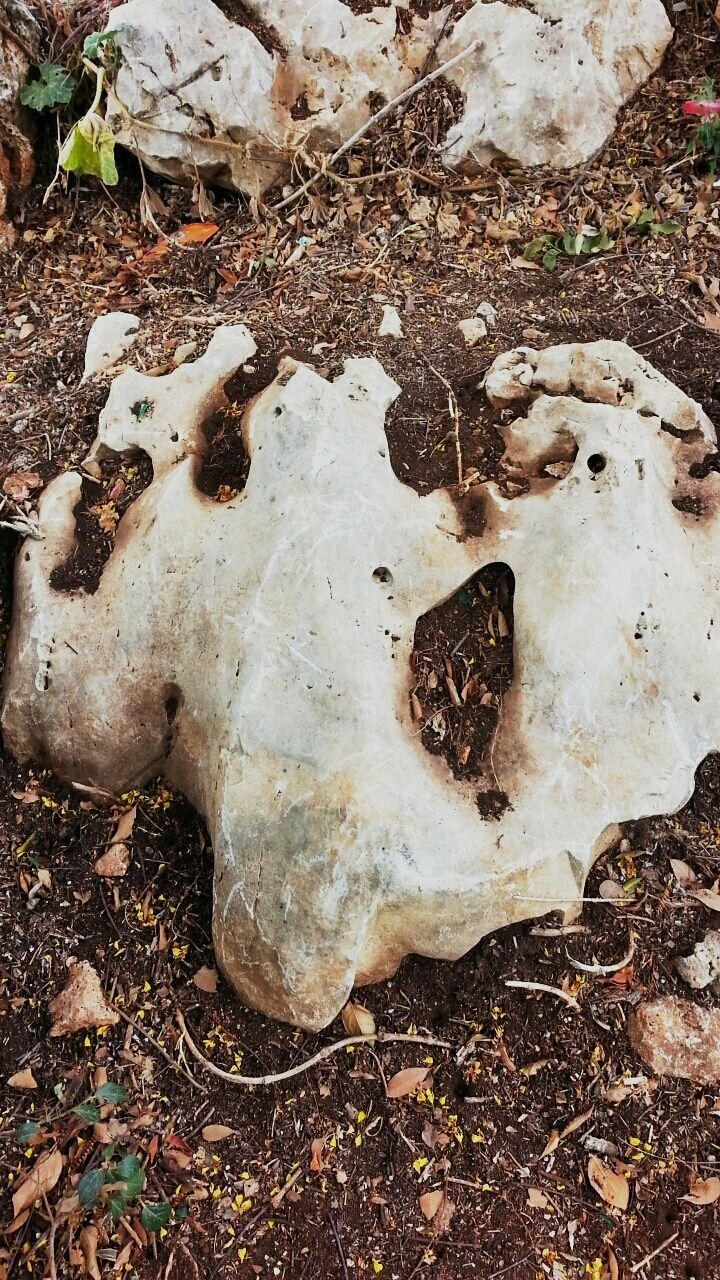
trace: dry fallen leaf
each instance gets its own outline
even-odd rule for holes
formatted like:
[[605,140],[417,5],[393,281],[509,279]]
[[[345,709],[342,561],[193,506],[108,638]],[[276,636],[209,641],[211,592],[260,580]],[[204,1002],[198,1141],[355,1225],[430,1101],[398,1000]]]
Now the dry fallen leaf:
[[211,1124],[202,1128],[202,1138],[209,1143],[213,1143],[223,1141],[232,1136],[236,1131],[228,1126],[219,1124]]
[[108,1003],[102,988],[99,976],[88,962],[82,961],[71,966],[66,987],[48,1004],[53,1020],[49,1035],[53,1037],[68,1035],[83,1029],[118,1024],[119,1016]]
[[697,880],[696,874],[687,862],[679,859],[670,859],[671,867],[676,880],[681,886],[684,886],[693,883]]
[[311,1151],[310,1170],[314,1172],[321,1172],[325,1165],[322,1157],[322,1153],[325,1142],[325,1138],[314,1138],[311,1143]]
[[591,1156],[588,1162],[588,1178],[593,1188],[605,1203],[622,1211],[627,1209],[629,1202],[630,1189],[628,1180],[624,1175],[616,1172],[596,1156]]
[[9,1087],[21,1090],[32,1090],[37,1088],[37,1083],[30,1068],[26,1068],[10,1077],[7,1082]]
[[118,821],[116,829],[109,843],[109,846],[126,842],[131,836],[137,812],[137,806],[133,805],[130,809],[123,813]]
[[609,1280],[619,1280],[619,1265],[615,1254],[612,1248],[608,1245],[608,1253],[607,1264],[609,1275]]
[[560,1141],[584,1125],[591,1117],[593,1113],[593,1108],[571,1119],[558,1136]]
[[553,1129],[550,1134],[544,1150],[541,1154],[541,1158],[548,1156],[557,1148],[560,1140],[560,1134],[558,1130]]
[[61,1153],[56,1149],[39,1159],[26,1179],[13,1194],[12,1199],[14,1216],[16,1217],[26,1209],[30,1209],[36,1200],[47,1194],[56,1185],[62,1171],[63,1163]]
[[79,1240],[85,1274],[91,1277],[91,1280],[101,1280],[101,1274],[97,1259],[98,1237],[98,1229],[91,1225],[84,1228],[81,1232]]
[[697,1178],[693,1183],[688,1194],[682,1197],[682,1199],[696,1205],[708,1205],[713,1204],[720,1199],[720,1177],[712,1176],[705,1180]]
[[702,888],[691,891],[690,896],[695,898],[711,910],[720,912],[720,893],[709,889]]
[[426,1192],[420,1196],[419,1203],[421,1211],[426,1220],[430,1221],[434,1218],[441,1206],[445,1197],[445,1192],[441,1189]]
[[549,1202],[547,1197],[540,1189],[533,1187],[528,1187],[528,1198],[527,1203],[529,1208],[536,1208],[544,1210],[548,1207]]
[[341,1014],[343,1024],[349,1035],[374,1035],[376,1030],[374,1018],[370,1011],[357,1002],[348,1001]]
[[187,245],[192,244],[204,244],[218,232],[219,226],[213,222],[194,222],[184,226],[178,231],[176,239],[179,244]]
[[429,1073],[429,1069],[425,1067],[404,1068],[391,1077],[387,1084],[387,1097],[396,1098],[407,1096],[422,1086]]
[[217,989],[217,974],[216,970],[207,966],[202,966],[193,976],[192,981],[195,986],[202,991],[209,994],[214,994]]
[[32,490],[42,486],[43,482],[41,477],[36,472],[24,472],[20,471],[12,473],[6,477],[3,483],[3,492],[17,502],[24,501],[28,499]]

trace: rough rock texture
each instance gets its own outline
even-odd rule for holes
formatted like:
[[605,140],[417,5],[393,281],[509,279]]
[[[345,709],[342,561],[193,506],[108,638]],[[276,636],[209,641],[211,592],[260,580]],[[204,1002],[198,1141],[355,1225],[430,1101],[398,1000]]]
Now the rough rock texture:
[[136,339],[139,322],[137,316],[124,312],[112,312],[98,318],[91,330],[87,344],[84,365],[83,382],[90,378],[107,371],[117,364]]
[[720,1009],[703,1007],[677,997],[663,997],[642,1004],[630,1014],[627,1026],[630,1043],[635,1051],[656,1075],[684,1078],[701,1085],[711,1085],[720,1081]]
[[[81,475],[67,472],[48,485],[39,508],[42,541],[26,541],[18,559],[3,708],[4,739],[17,756],[47,762],[66,778],[120,792],[160,772],[183,790],[207,819],[215,856],[214,937],[219,964],[250,1005],[311,1028],[330,1022],[354,983],[389,975],[408,951],[454,959],[499,925],[577,903],[591,861],[617,836],[617,823],[679,808],[691,796],[697,763],[720,745],[718,586],[720,567],[719,475],[693,481],[687,470],[715,447],[712,426],[701,410],[622,343],[512,351],[491,367],[486,389],[494,402],[528,410],[503,430],[508,453],[529,477],[529,492],[511,501],[490,484],[470,490],[486,514],[483,537],[466,537],[456,506],[443,490],[421,498],[395,477],[388,458],[383,415],[399,390],[374,359],[350,360],[332,384],[306,366],[283,361],[278,378],[246,408],[241,430],[251,461],[246,489],[222,505],[198,491],[195,478],[204,444],[202,425],[223,403],[223,384],[256,348],[240,325],[217,330],[203,357],[157,379],[128,370],[113,381],[92,455],[144,448],[153,460],[154,481],[126,512],[95,595],[62,593],[48,583],[72,549]],[[476,804],[477,783],[455,781],[444,762],[426,753],[409,713],[410,659],[417,617],[455,592],[481,565],[501,561],[515,574],[515,673],[493,750],[491,785],[506,789],[512,805],[499,821],[483,821]],[[543,469],[561,460],[569,474],[557,481]],[[132,410],[143,400],[151,407],[140,420]]]
[[673,964],[682,979],[695,989],[703,989],[709,986],[720,987],[720,930],[709,930],[702,940],[698,942],[690,955],[676,958]]
[[586,160],[611,134],[618,109],[659,64],[672,34],[661,0],[534,0],[533,9],[478,0],[453,29],[445,7],[423,18],[406,3],[390,3],[358,16],[339,0],[246,0],[247,26],[229,20],[211,0],[131,0],[110,14],[123,56],[115,85],[120,106],[110,100],[108,117],[119,139],[158,172],[184,182],[200,177],[256,196],[286,172],[297,151],[329,152],[348,139],[379,107],[418,79],[434,56],[443,63],[477,41],[479,47],[448,74],[466,98],[465,112],[447,139],[447,163],[471,168],[503,154],[522,164],[572,165]]
[[475,40],[482,42],[478,53],[449,71],[448,78],[465,96],[465,114],[447,135],[445,157],[449,165],[473,171],[499,157],[509,157],[525,166],[546,165],[569,167],[585,162],[612,134],[619,109],[659,65],[673,34],[662,3],[650,0],[536,0],[527,7],[495,3],[475,3],[438,50],[441,60],[447,60]]
[[0,17],[5,27],[9,28],[17,38],[12,38],[4,31],[0,30],[0,251],[7,249],[15,238],[12,227],[5,217],[8,197],[11,191],[20,189],[30,182],[34,169],[32,142],[29,135],[29,117],[20,104],[19,92],[26,79],[31,61],[28,52],[35,56],[40,43],[40,29],[34,16],[23,0],[0,0]]
[[49,1010],[53,1020],[49,1035],[55,1037],[73,1034],[79,1030],[117,1024],[120,1019],[107,1000],[97,971],[85,960],[71,966],[66,986],[50,1001]]

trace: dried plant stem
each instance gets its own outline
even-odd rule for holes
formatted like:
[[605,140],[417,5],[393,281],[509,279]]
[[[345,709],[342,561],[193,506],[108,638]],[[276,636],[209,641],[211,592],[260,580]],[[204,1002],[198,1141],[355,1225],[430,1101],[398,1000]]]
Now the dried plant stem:
[[380,109],[327,159],[327,163],[304,183],[281,201],[272,206],[274,212],[280,211],[300,198],[311,188],[326,169],[331,169],[340,158],[345,154],[374,126],[419,92],[423,88],[445,74],[449,70],[467,57],[479,47],[480,42],[475,40],[457,55],[440,65],[431,72],[415,82]]
[[350,1046],[392,1043],[406,1043],[435,1046],[449,1049],[453,1047],[449,1042],[432,1037],[406,1034],[378,1034],[353,1036],[342,1039],[323,1049],[304,1062],[283,1072],[258,1076],[244,1076],[226,1071],[218,1067],[207,1058],[196,1045],[189,1032],[182,1012],[178,1008],[177,1019],[183,1039],[191,1053],[203,1067],[217,1077],[229,1083],[243,1085],[266,1085],[280,1082],[305,1072],[315,1065],[327,1059],[335,1053]]
[[562,1000],[576,1011],[580,1011],[580,1007],[577,1001],[573,996],[559,988],[554,987],[549,985],[530,981],[510,980],[505,982],[506,987],[546,993],[554,996]]

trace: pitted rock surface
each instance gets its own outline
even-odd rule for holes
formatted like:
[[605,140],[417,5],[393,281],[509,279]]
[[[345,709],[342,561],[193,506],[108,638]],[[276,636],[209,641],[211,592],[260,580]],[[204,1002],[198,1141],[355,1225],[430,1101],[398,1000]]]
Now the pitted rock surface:
[[[224,404],[224,383],[256,350],[246,328],[217,329],[204,355],[161,378],[126,370],[113,380],[89,463],[108,453],[144,450],[152,459],[153,481],[124,514],[96,592],[56,590],[50,581],[73,550],[81,474],[67,471],[47,486],[38,511],[42,540],[28,540],[19,552],[3,704],[4,741],[19,758],[40,760],[68,779],[119,793],[160,773],[185,792],[208,823],[214,852],[214,941],[221,968],[249,1004],[308,1028],[324,1027],[344,1004],[352,984],[388,976],[408,951],[452,960],[501,925],[556,909],[575,910],[591,863],[618,835],[618,823],[680,808],[692,794],[696,766],[720,744],[718,475],[693,480],[690,469],[716,447],[712,426],[700,408],[622,343],[513,350],[496,361],[485,380],[488,398],[521,414],[503,432],[508,455],[528,478],[528,492],[510,501],[491,483],[470,490],[485,508],[484,535],[469,538],[455,502],[445,490],[421,497],[393,475],[383,419],[398,390],[375,359],[350,359],[333,383],[294,361],[283,361],[275,381],[245,408],[241,433],[251,463],[246,488],[223,505],[198,490],[206,421]],[[483,820],[476,804],[477,784],[455,780],[443,761],[426,753],[409,710],[410,658],[417,618],[455,593],[482,565],[508,563],[515,577],[514,671],[488,768],[511,805],[498,821]]]
[[355,134],[381,106],[395,98],[432,68],[470,50],[446,75],[465,100],[461,116],[441,146],[448,166],[472,171],[501,156],[521,165],[570,166],[587,161],[612,133],[619,109],[659,66],[673,33],[661,0],[531,0],[525,5],[479,0],[454,24],[449,5],[423,16],[404,0],[356,13],[339,0],[246,0],[247,26],[231,20],[209,0],[129,0],[110,14],[122,57],[107,115],[119,140],[159,173],[190,183],[197,177],[256,196],[289,172],[298,153],[329,154]]

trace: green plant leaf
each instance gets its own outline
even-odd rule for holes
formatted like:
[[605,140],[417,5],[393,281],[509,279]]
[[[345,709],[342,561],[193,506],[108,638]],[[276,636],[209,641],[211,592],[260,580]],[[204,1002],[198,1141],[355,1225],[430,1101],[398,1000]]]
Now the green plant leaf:
[[105,1175],[102,1169],[95,1168],[90,1170],[83,1175],[78,1185],[77,1193],[81,1204],[85,1207],[91,1207],[96,1203],[101,1190],[105,1182]]
[[662,235],[674,235],[680,232],[681,228],[680,224],[669,221],[664,221],[652,224],[650,229],[653,236]]
[[114,136],[102,117],[94,113],[90,113],[76,123],[66,138],[60,150],[59,161],[62,168],[69,172],[73,172],[99,177],[107,186],[115,186],[119,180],[114,157]]
[[121,1189],[117,1188],[107,1196],[106,1206],[114,1221],[118,1222],[125,1212],[127,1207],[127,1198],[126,1193]]
[[542,264],[545,269],[550,272],[554,271],[560,251],[557,247],[550,247],[544,254],[542,258]]
[[88,1123],[97,1123],[100,1119],[100,1111],[98,1107],[92,1103],[81,1103],[71,1109],[73,1113]]
[[36,1136],[40,1131],[40,1126],[37,1122],[31,1121],[26,1121],[18,1125],[16,1129],[16,1139],[19,1145],[25,1146],[29,1140]]
[[171,1215],[171,1207],[167,1202],[155,1204],[147,1204],[143,1206],[141,1217],[141,1224],[147,1231],[156,1232],[162,1227],[167,1225]]
[[108,1081],[96,1090],[95,1096],[98,1100],[114,1104],[122,1103],[128,1100],[128,1092],[124,1087],[116,1083]]
[[116,1178],[126,1182],[135,1175],[142,1170],[141,1161],[135,1156],[131,1155],[127,1155],[120,1160],[115,1168]]
[[39,78],[23,86],[20,91],[20,99],[22,104],[34,110],[39,111],[69,102],[77,84],[76,78],[63,65],[45,62],[39,65]]
[[145,1184],[145,1174],[141,1167],[138,1172],[129,1177],[126,1182],[125,1195],[128,1200],[134,1200],[140,1195],[144,1188]]
[[128,29],[125,24],[117,28],[100,32],[94,32],[86,37],[83,46],[83,54],[87,59],[97,60],[103,45],[108,46],[103,51],[107,60],[114,66],[117,59],[116,37]]
[[548,246],[552,244],[554,239],[551,235],[545,234],[535,238],[526,245],[523,251],[523,259],[530,261],[534,261]]

